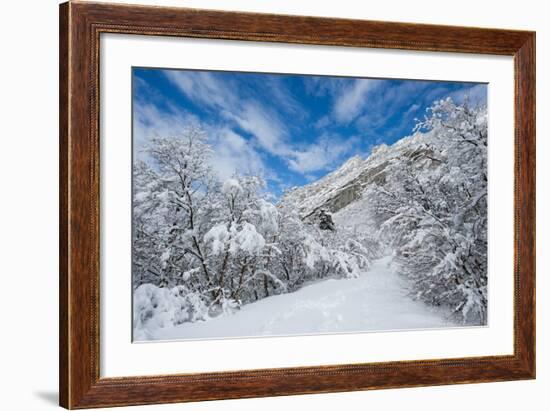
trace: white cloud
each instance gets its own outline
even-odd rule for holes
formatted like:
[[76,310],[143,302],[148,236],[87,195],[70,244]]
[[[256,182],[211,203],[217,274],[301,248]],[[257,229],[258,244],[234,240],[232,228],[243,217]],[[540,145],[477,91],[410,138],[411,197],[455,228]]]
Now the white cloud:
[[343,139],[335,135],[324,134],[319,138],[315,144],[312,144],[301,150],[297,150],[290,153],[287,161],[290,168],[294,171],[305,174],[334,167],[353,151],[354,146],[358,144],[358,139],[355,137]]
[[276,104],[278,108],[301,119],[305,119],[309,116],[309,112],[301,104],[296,98],[290,89],[286,85],[282,77],[265,77],[265,83],[271,93],[271,97]]
[[359,128],[363,131],[371,131],[379,128],[384,126],[391,117],[393,113],[390,107],[389,107],[384,110],[379,109],[377,110],[370,110],[364,114],[357,118],[356,123]]
[[331,121],[330,117],[327,115],[325,115],[318,119],[314,124],[315,128],[319,129],[324,128],[330,125]]
[[197,117],[184,111],[176,109],[175,107],[169,106],[169,111],[161,111],[154,104],[137,102],[134,104],[133,123],[133,129],[134,149],[137,155],[145,143],[153,137],[160,136],[167,137],[165,136],[176,135],[189,126],[197,125],[198,121]]
[[223,129],[211,130],[211,134],[213,137],[213,149],[212,166],[222,180],[229,178],[236,173],[245,174],[258,175],[266,178],[270,178],[270,173],[264,164],[260,156],[246,139],[233,131],[224,127]]
[[219,81],[212,73],[199,71],[188,71],[168,70],[164,72],[167,78],[184,94],[190,99],[196,102],[212,107],[222,108],[236,103],[238,99],[236,94],[227,83]]
[[166,137],[178,135],[181,131],[190,126],[202,126],[208,134],[214,152],[210,163],[221,179],[229,178],[235,173],[259,175],[272,180],[276,179],[264,164],[260,155],[249,141],[229,128],[200,123],[198,119],[194,116],[170,106],[168,111],[162,111],[152,104],[144,104],[137,102],[134,106],[134,149],[136,157],[141,157],[145,155],[141,150],[152,137]]
[[[287,133],[286,128],[275,111],[269,110],[256,100],[247,99],[240,95],[238,90],[226,82],[222,82],[210,73],[197,71],[178,71],[170,70],[165,72],[168,79],[177,86],[180,91],[193,101],[218,110],[227,119],[232,121],[239,127],[254,136],[260,146],[272,154],[279,155],[286,155],[290,150],[285,142]],[[297,104],[290,96],[281,91],[277,97],[290,103]]]
[[337,120],[343,123],[349,123],[359,115],[363,111],[367,98],[368,93],[372,90],[376,83],[376,80],[360,79],[356,79],[351,86],[342,91],[339,96],[337,96],[333,109],[333,114]]
[[292,153],[292,158],[288,160],[289,165],[292,170],[302,173],[312,172],[317,170],[324,169],[330,162],[328,154],[324,147],[314,145],[303,151],[299,151]]
[[251,102],[243,103],[240,111],[233,112],[228,110],[225,115],[232,119],[244,130],[251,134],[256,138],[259,145],[270,153],[277,155],[286,155],[290,150],[285,141],[287,132],[286,128],[279,119],[276,113],[267,111],[259,106]]

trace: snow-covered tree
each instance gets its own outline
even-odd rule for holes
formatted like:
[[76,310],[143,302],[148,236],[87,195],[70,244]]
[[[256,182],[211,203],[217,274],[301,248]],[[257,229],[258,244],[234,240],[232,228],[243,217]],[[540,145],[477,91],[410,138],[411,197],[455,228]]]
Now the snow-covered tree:
[[369,186],[366,191],[372,213],[380,225],[380,237],[396,249],[396,262],[402,270],[413,282],[416,296],[431,304],[450,306],[465,323],[485,323],[487,314],[487,177],[486,170],[487,148],[487,107],[471,107],[466,103],[457,106],[450,98],[435,103],[430,110],[431,114],[418,124],[417,129],[427,131],[421,138],[421,143],[415,145],[400,158],[392,159],[386,170],[385,183]]
[[261,178],[253,176],[234,177],[224,181],[216,198],[217,210],[211,221],[213,225],[203,238],[209,251],[209,263],[213,273],[213,283],[217,289],[217,299],[231,299],[237,304],[260,299],[259,288],[263,288],[261,297],[270,295],[270,286],[284,288],[271,271],[269,266],[272,255],[278,251],[274,242],[278,231],[277,212],[275,207],[262,198],[261,194],[265,187],[265,183]]
[[[222,181],[210,169],[211,148],[206,134],[200,128],[188,128],[178,136],[152,139],[144,151],[145,159],[134,165],[134,213],[133,268],[136,299],[135,311],[140,324],[151,319],[151,315],[161,315],[157,309],[159,296],[170,297],[172,302],[161,317],[177,323],[184,321],[195,321],[233,311],[242,305],[273,295],[292,291],[311,281],[326,277],[355,277],[369,262],[368,252],[361,240],[343,231],[338,232],[331,219],[326,218],[332,230],[322,230],[319,226],[305,223],[291,206],[277,207],[266,199],[265,182],[261,177],[236,175]],[[174,314],[174,306],[188,314]],[[158,287],[171,291],[155,291]]]
[[210,285],[212,280],[202,241],[203,234],[208,230],[209,219],[213,211],[211,202],[217,183],[210,166],[211,147],[206,143],[207,135],[198,128],[189,128],[177,136],[170,138],[154,138],[145,151],[149,162],[140,161],[134,168],[134,286],[149,282],[162,286],[171,286],[185,284],[194,289],[200,290]]

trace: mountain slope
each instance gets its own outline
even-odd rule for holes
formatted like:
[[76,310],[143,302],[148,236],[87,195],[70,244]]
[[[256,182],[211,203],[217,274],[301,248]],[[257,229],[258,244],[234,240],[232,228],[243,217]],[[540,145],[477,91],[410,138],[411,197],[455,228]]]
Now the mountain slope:
[[306,221],[322,209],[335,213],[361,198],[361,194],[365,187],[373,183],[384,184],[386,176],[386,170],[390,164],[408,159],[420,162],[425,159],[427,167],[437,160],[432,157],[429,145],[433,137],[431,132],[425,133],[418,132],[410,136],[404,138],[390,146],[383,144],[373,149],[371,155],[365,159],[355,156],[347,160],[341,167],[315,182],[304,186],[295,188],[285,194],[281,200],[282,204],[292,205],[297,208],[301,217]]

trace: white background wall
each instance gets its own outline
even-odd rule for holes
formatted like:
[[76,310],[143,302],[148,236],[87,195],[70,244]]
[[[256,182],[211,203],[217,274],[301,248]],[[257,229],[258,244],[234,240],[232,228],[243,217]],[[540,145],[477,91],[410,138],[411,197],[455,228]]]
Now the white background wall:
[[[55,409],[57,401],[57,338],[58,260],[57,256],[58,156],[57,134],[58,120],[58,63],[57,0],[28,0],[3,2],[0,24],[2,48],[0,70],[0,322],[0,375],[1,383],[0,408],[8,410],[30,410]],[[537,410],[546,409],[550,386],[549,336],[550,328],[548,299],[550,295],[549,216],[543,211],[550,207],[550,185],[546,180],[550,175],[550,162],[544,158],[550,154],[549,127],[544,114],[550,113],[550,104],[545,95],[549,91],[550,55],[550,14],[543,0],[495,1],[463,0],[459,2],[390,0],[380,2],[293,0],[190,0],[132,1],[136,3],[165,4],[218,9],[357,18],[537,30],[538,156],[538,219],[537,252],[538,256],[537,311],[538,379],[533,381],[452,386],[226,401],[179,405],[152,406],[143,409],[174,410],[267,410],[292,409],[345,410],[384,409],[443,410],[522,409]]]

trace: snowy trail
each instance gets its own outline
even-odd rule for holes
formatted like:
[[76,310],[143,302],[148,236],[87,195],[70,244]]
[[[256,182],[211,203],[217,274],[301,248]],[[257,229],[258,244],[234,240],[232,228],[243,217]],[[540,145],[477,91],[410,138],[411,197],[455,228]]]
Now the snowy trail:
[[454,325],[447,320],[448,313],[440,309],[432,308],[421,302],[412,300],[407,294],[406,285],[403,279],[388,267],[392,257],[385,257],[374,262],[370,269],[359,278],[346,280],[327,280],[307,286],[293,293],[274,296],[244,306],[235,314],[216,318],[206,322],[188,323],[176,327],[160,329],[156,331],[153,339],[158,340],[283,335],[412,329],[445,327]]

